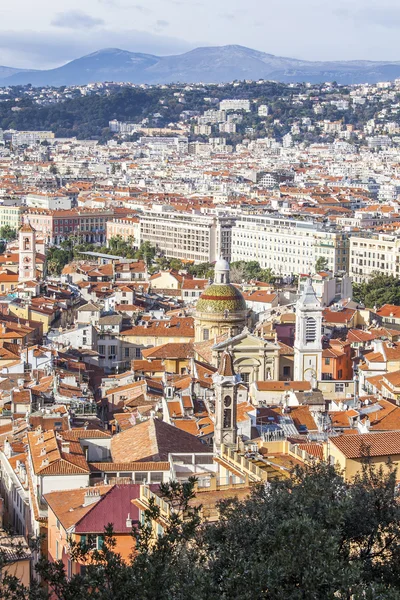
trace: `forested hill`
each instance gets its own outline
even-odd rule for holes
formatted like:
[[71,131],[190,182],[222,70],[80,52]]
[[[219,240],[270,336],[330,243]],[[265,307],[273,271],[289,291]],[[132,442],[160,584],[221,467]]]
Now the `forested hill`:
[[[61,101],[44,105],[37,102],[41,97],[41,89],[17,86],[8,89],[7,94],[1,95],[0,108],[0,128],[4,130],[51,130],[58,137],[76,137],[80,139],[98,139],[103,142],[111,137],[108,125],[111,119],[139,123],[146,119],[145,124],[150,127],[165,127],[182,120],[182,116],[198,115],[209,109],[218,108],[219,101],[228,98],[242,98],[253,100],[250,112],[242,114],[243,120],[237,127],[237,133],[229,136],[235,144],[251,131],[255,137],[272,136],[279,139],[290,130],[292,124],[304,118],[315,120],[314,105],[309,95],[311,91],[304,85],[297,85],[295,89],[289,85],[273,82],[237,82],[232,84],[193,86],[178,85],[149,87],[145,88],[123,86],[105,90],[98,90],[85,96],[79,88],[57,88]],[[324,106],[323,119],[335,120],[361,128],[386,106],[384,99],[376,98],[374,102],[356,106],[356,110],[344,112],[337,108],[332,100],[349,99],[350,88],[336,85],[328,89],[318,85],[313,87],[312,93]],[[269,109],[268,117],[259,117],[256,108],[265,103]],[[318,136],[307,134],[306,141],[319,141]],[[296,101],[300,94],[303,98],[301,102]],[[400,102],[400,94],[396,100]]]
[[[62,102],[45,106],[37,105],[30,97],[19,94],[20,88],[13,88],[9,101],[0,103],[0,128],[22,130],[52,130],[58,138],[76,136],[82,139],[103,136],[110,120],[114,119],[138,122],[147,117],[150,121],[150,125],[160,127],[165,126],[171,122],[176,123],[184,110],[204,111],[211,106],[203,98],[215,96],[219,99],[233,97],[250,97],[262,96],[269,100],[275,99],[285,92],[286,86],[273,83],[267,83],[262,86],[247,84],[237,87],[227,85],[222,88],[207,87],[185,91],[185,103],[180,103],[174,93],[179,89],[177,85],[166,88],[156,87],[146,89],[123,87],[108,95],[95,94],[68,99]],[[153,115],[159,115],[156,120]]]

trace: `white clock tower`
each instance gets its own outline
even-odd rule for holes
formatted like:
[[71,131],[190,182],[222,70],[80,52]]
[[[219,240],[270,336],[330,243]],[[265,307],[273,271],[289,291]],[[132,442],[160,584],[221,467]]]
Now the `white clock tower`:
[[322,358],[322,313],[323,309],[314,291],[311,278],[308,278],[303,292],[296,305],[296,327],[294,347],[294,381],[301,381],[314,379],[321,380]]
[[19,230],[19,281],[21,282],[29,280],[36,279],[36,232],[27,219],[23,224]]

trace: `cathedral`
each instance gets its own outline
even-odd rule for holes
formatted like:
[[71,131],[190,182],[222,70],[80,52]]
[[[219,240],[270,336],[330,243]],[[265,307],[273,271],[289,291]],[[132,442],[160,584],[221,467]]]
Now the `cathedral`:
[[227,334],[232,337],[242,332],[248,321],[249,310],[247,308],[246,303],[239,289],[230,283],[230,274],[229,263],[225,260],[221,258],[215,263],[215,271],[214,282],[206,288],[200,296],[196,306],[195,321],[195,342],[211,340],[223,334]]

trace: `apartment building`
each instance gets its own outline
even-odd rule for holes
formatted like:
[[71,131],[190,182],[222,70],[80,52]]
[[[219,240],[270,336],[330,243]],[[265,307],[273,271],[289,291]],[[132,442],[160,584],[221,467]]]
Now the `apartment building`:
[[51,210],[36,208],[29,208],[27,212],[31,223],[37,232],[49,239],[50,243],[57,244],[71,236],[76,236],[81,242],[98,243],[103,243],[106,238],[106,222],[114,217],[114,211],[102,209],[89,209]]
[[36,144],[45,141],[49,142],[55,138],[55,134],[50,131],[20,131],[11,130],[4,132],[4,139],[11,141],[13,146],[27,145],[27,146]]
[[350,237],[349,260],[349,273],[355,283],[359,283],[367,280],[376,272],[386,275],[392,275],[399,278],[400,268],[400,237],[392,234],[361,234],[357,236]]
[[242,99],[226,99],[221,101],[219,107],[220,111],[237,110],[243,110],[246,112],[250,112],[250,100]]
[[54,210],[67,210],[71,209],[72,205],[72,200],[67,196],[61,196],[56,194],[46,193],[41,194],[28,194],[26,197],[26,206],[34,208],[40,208]]
[[269,268],[280,275],[305,274],[314,272],[317,259],[323,256],[327,261],[327,268],[334,273],[347,270],[348,262],[348,240],[345,234],[325,229],[320,225],[315,223],[262,215],[241,215],[237,219],[232,231],[231,254],[231,261],[242,261],[258,260],[262,268]]
[[0,228],[7,225],[13,229],[18,230],[22,223],[22,214],[26,211],[26,207],[20,206],[10,206],[2,204],[0,206]]
[[177,258],[198,263],[205,262],[213,262],[221,256],[230,261],[232,233],[232,228],[235,220],[229,216],[205,215],[197,213],[188,213],[176,212],[169,206],[153,206],[152,212],[140,214],[140,242],[148,241],[170,258]]
[[133,240],[133,245],[135,248],[140,246],[140,220],[136,217],[126,217],[124,218],[114,218],[106,223],[106,238],[108,243],[111,238],[119,236],[125,241],[129,241]]

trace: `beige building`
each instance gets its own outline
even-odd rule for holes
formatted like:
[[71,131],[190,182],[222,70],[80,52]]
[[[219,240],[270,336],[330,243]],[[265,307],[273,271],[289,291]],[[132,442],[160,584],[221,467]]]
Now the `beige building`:
[[123,218],[116,218],[106,222],[106,232],[107,246],[110,239],[114,237],[119,236],[126,242],[133,240],[133,247],[136,248],[140,246],[140,220],[136,217],[127,217]]
[[367,234],[363,235],[350,237],[349,273],[355,283],[366,281],[376,272],[386,275],[391,275],[398,278],[400,273],[400,237],[392,234]]

